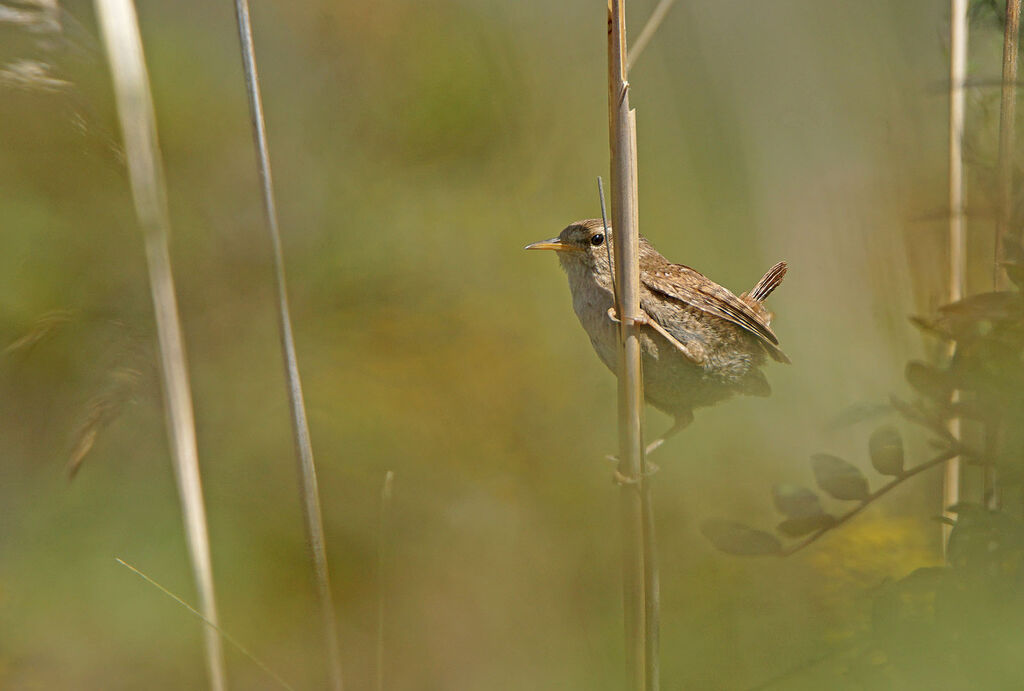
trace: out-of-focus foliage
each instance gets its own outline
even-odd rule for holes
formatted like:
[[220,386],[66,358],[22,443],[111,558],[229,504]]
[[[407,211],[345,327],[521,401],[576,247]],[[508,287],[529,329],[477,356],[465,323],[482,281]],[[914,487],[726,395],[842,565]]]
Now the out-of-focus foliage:
[[[615,381],[592,354],[554,260],[520,249],[598,211],[593,179],[607,169],[604,5],[590,0],[385,0],[359,4],[311,0],[252,7],[299,353],[317,459],[348,685],[364,689],[373,677],[379,579],[375,572],[380,485],[387,470],[395,471],[386,637],[389,689],[618,689],[623,684],[617,488],[603,456],[615,448]],[[699,534],[702,517],[728,514],[756,524],[827,521],[852,504],[822,496],[820,512],[785,490],[778,516],[765,489],[778,482],[811,487],[807,456],[822,449],[856,464],[875,488],[864,440],[830,424],[849,402],[882,400],[911,358],[930,362],[932,346],[904,327],[906,313],[932,314],[943,284],[945,187],[946,99],[929,88],[948,74],[941,43],[946,6],[924,0],[742,3],[678,2],[630,76],[638,123],[642,231],[666,254],[733,288],[744,289],[776,260],[788,260],[791,274],[771,299],[775,328],[794,365],[768,368],[772,399],[738,399],[699,413],[693,425],[659,452],[655,491],[662,566],[664,687],[746,689],[815,659],[865,628],[863,599],[883,582],[936,563],[940,551],[935,478],[923,474],[811,549],[791,559],[729,559]],[[89,1],[72,0],[30,26],[0,21],[0,443],[0,688],[201,689],[204,680],[199,627],[188,614],[113,561],[119,556],[194,601],[152,356],[152,321],[144,258],[121,160],[109,83]],[[273,291],[231,3],[138,1],[173,212],[172,251],[192,379],[223,626],[298,688],[317,688],[323,679],[273,309]],[[986,257],[984,118],[971,118],[979,127],[968,198],[977,203],[977,257]],[[781,688],[854,688],[829,658]],[[228,652],[235,688],[273,688],[258,668]],[[998,76],[998,44],[971,36],[978,78]],[[630,31],[635,37],[655,0],[630,0]],[[931,452],[904,430],[907,467]],[[56,4],[0,1],[0,8],[34,12]],[[651,435],[670,422],[651,410]],[[972,274],[982,286],[992,272],[988,263]]]
[[[1005,238],[1007,258],[1004,267],[1017,289],[979,294],[940,308],[934,318],[912,320],[924,331],[954,344],[953,357],[942,367],[913,361],[906,368],[907,383],[922,397],[913,403],[899,402],[893,407],[905,418],[936,434],[932,445],[961,455],[967,462],[987,468],[996,482],[985,502],[1001,509],[964,501],[949,509],[957,514],[949,539],[946,565],[921,567],[903,578],[881,586],[870,598],[871,623],[835,656],[844,660],[847,675],[870,688],[931,689],[1017,688],[1024,685],[1024,675],[1019,664],[1019,625],[1024,615],[1024,522],[1012,512],[1022,509],[1019,493],[1024,485],[1024,437],[1018,422],[1024,418],[1024,299],[1019,278],[1024,274],[1024,248],[1014,238]],[[838,528],[841,521],[823,511],[819,497],[809,489],[777,484],[772,491],[776,508],[789,518],[777,528],[787,538],[812,534],[808,542]],[[727,554],[756,556],[792,554],[771,534],[737,523],[715,520],[705,522],[704,535],[719,549]],[[869,503],[882,493],[868,493],[867,480],[854,465],[834,456],[818,453],[811,461],[819,487],[834,498]],[[883,426],[870,435],[869,447],[872,464],[880,474],[894,476],[893,485],[916,474],[916,469],[904,470],[904,441],[895,426]],[[984,447],[976,448],[951,436],[945,424],[957,418],[967,432],[979,426]],[[953,390],[961,392],[961,399],[951,397]],[[930,461],[918,467],[939,465]]]
[[1017,518],[970,504],[956,506],[957,518],[949,542],[948,567],[924,567],[901,579],[880,587],[871,599],[871,620],[868,632],[850,662],[850,674],[874,688],[920,689],[941,688],[953,691],[983,688],[1015,689],[1024,685],[1024,676],[1019,663],[1019,624],[1024,614],[1024,598],[1021,587],[1024,581],[1024,524]]

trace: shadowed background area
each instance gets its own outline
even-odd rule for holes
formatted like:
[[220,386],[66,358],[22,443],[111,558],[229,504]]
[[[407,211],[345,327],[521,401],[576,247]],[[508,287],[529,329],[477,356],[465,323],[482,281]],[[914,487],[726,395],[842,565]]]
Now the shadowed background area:
[[[365,689],[373,678],[378,593],[386,584],[387,689],[617,689],[623,681],[618,499],[605,455],[615,449],[615,386],[572,314],[566,281],[553,257],[520,251],[576,219],[599,215],[595,177],[608,169],[604,3],[450,0],[347,3],[255,3],[253,14],[298,347],[318,468],[347,683]],[[939,303],[945,266],[946,7],[924,0],[748,3],[678,2],[630,76],[638,118],[641,230],[668,259],[692,266],[738,294],[778,259],[790,262],[790,275],[768,303],[792,366],[768,366],[773,398],[736,400],[697,413],[695,424],[657,453],[656,494],[663,581],[662,665],[666,688],[745,689],[820,656],[865,627],[864,592],[939,559],[938,475],[906,485],[840,532],[790,559],[742,560],[716,553],[697,530],[706,517],[728,517],[767,527],[778,521],[768,491],[774,482],[810,483],[809,454],[836,452],[866,467],[865,429],[830,424],[847,408],[903,391],[903,362],[928,351],[904,318]],[[0,111],[0,349],[0,421],[0,687],[15,689],[202,688],[200,627],[190,614],[114,562],[117,555],[194,602],[162,415],[143,249],[116,143],[120,137],[91,2],[67,2],[58,32],[3,25],[2,62],[36,59],[64,83],[42,91],[4,79]],[[324,679],[273,308],[273,288],[231,3],[141,1],[138,6],[166,167],[174,233],[171,246],[191,370],[222,625],[297,688],[317,688]],[[376,574],[380,488],[387,469],[396,472],[387,578]],[[826,660],[787,679],[782,688],[858,688]],[[237,688],[274,688],[272,680],[229,647],[229,673]],[[998,74],[999,35],[971,39],[980,73]],[[656,3],[636,0],[628,8],[634,37]],[[671,421],[649,409],[649,436]],[[74,481],[66,479],[70,459],[82,460]]]

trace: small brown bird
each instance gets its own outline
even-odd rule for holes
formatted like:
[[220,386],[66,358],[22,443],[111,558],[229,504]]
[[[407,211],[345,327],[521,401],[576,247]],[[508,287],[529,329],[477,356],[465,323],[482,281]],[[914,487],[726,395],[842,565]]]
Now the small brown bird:
[[[771,388],[760,368],[768,355],[778,362],[789,363],[769,325],[773,316],[762,303],[781,282],[788,268],[783,261],[772,267],[749,292],[738,296],[687,266],[670,263],[641,236],[639,260],[640,278],[640,305],[644,320],[640,333],[645,400],[675,418],[674,426],[648,447],[649,452],[692,422],[694,408],[712,405],[737,393],[768,397]],[[528,245],[525,249],[548,249],[557,251],[561,266],[567,272],[574,310],[600,359],[613,371],[617,373],[618,329],[613,296],[611,234],[606,232],[601,218],[571,223],[555,238]]]

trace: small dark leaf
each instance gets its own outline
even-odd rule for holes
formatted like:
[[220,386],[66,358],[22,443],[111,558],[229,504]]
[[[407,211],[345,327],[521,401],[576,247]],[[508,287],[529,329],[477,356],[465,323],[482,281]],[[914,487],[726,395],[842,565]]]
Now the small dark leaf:
[[971,399],[967,400],[960,400],[950,405],[948,409],[951,417],[957,417],[963,419],[979,421],[985,421],[993,417],[995,413],[999,412],[996,407],[989,401],[980,401],[977,399]]
[[894,409],[908,421],[923,426],[943,438],[949,438],[949,432],[945,425],[948,416],[939,415],[939,411],[926,409],[920,402],[910,403],[891,395],[890,402]]
[[936,336],[945,340],[955,340],[955,335],[948,330],[943,322],[939,320],[931,320],[915,316],[911,316],[909,319],[913,325],[926,333]]
[[898,476],[903,473],[904,461],[904,451],[902,438],[898,430],[890,425],[877,429],[871,436],[869,442],[869,448],[872,465],[881,475]]
[[950,513],[958,514],[962,512],[969,513],[973,512],[975,513],[987,510],[984,506],[978,503],[970,502],[960,502],[946,507],[946,511]]
[[867,480],[857,468],[843,459],[827,454],[817,454],[812,457],[812,468],[817,482],[820,488],[836,499],[856,501],[862,501],[867,498],[869,492]]
[[773,497],[775,505],[779,512],[790,518],[806,518],[822,515],[823,511],[817,494],[806,488],[788,484],[778,484],[773,487]]
[[1001,238],[1002,249],[1004,258],[1006,259],[1006,263],[1013,264],[1020,264],[1024,263],[1024,245],[1022,245],[1021,240],[1009,234],[1004,234]]
[[777,530],[788,537],[798,537],[820,531],[833,525],[836,521],[835,517],[829,514],[822,513],[815,516],[811,516],[799,518],[792,518],[782,522],[777,526]]
[[1016,263],[1005,263],[1004,266],[1007,275],[1013,283],[1018,289],[1024,288],[1024,264]]
[[905,371],[905,376],[909,384],[919,393],[929,398],[944,401],[948,399],[953,388],[946,373],[933,366],[920,361],[912,361],[907,364]]
[[702,534],[719,550],[729,554],[741,556],[759,556],[779,554],[782,550],[781,542],[773,535],[736,522],[725,520],[713,519],[704,522],[701,527]]
[[838,429],[854,425],[869,420],[878,418],[892,412],[892,406],[884,404],[872,403],[868,403],[864,402],[853,405],[843,410],[828,422],[827,428],[832,429]]
[[997,291],[993,292],[975,294],[957,302],[946,305],[939,308],[940,313],[945,317],[954,320],[954,330],[961,330],[964,326],[982,321],[998,321],[1008,319],[1019,319],[1024,312],[1024,296],[1015,291]]

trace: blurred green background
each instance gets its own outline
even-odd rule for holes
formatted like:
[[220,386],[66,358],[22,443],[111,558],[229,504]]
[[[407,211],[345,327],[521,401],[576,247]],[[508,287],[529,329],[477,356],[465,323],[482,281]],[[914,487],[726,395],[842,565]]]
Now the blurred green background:
[[[553,257],[521,252],[523,244],[554,235],[571,220],[599,215],[594,177],[607,174],[605,4],[594,0],[380,0],[373,2],[254,3],[254,21],[300,361],[318,466],[347,683],[367,689],[375,672],[378,500],[385,471],[395,471],[391,574],[387,584],[387,689],[619,689],[623,684],[618,498],[605,455],[615,449],[615,380],[599,363],[572,313],[567,287]],[[829,424],[843,409],[902,391],[903,362],[928,350],[904,318],[940,303],[945,265],[947,6],[927,1],[764,2],[679,1],[630,76],[638,121],[641,229],[669,259],[691,265],[739,293],[781,258],[792,270],[770,305],[792,367],[769,367],[773,398],[737,400],[697,413],[696,423],[659,453],[656,499],[661,544],[664,688],[747,689],[841,647],[866,627],[868,595],[880,582],[940,561],[938,474],[910,482],[843,530],[790,559],[743,560],[716,553],[697,530],[711,516],[773,526],[772,483],[812,483],[807,457],[818,450],[842,454],[866,468],[866,429]],[[154,370],[152,314],[140,235],[116,145],[119,137],[105,60],[90,2],[66,2],[59,33],[3,25],[2,62],[37,59],[68,84],[44,93],[7,83],[0,94],[0,349],[40,329],[40,318],[61,310],[43,339],[0,355],[0,687],[14,689],[200,689],[206,684],[199,625],[188,613],[113,561],[118,556],[195,602]],[[324,676],[279,353],[272,281],[231,2],[138,2],[167,174],[173,226],[172,252],[189,356],[222,625],[298,688],[318,688]],[[805,667],[777,688],[862,688],[839,656]],[[972,71],[998,75],[1000,37],[997,31],[972,37]],[[272,681],[229,647],[229,673],[236,688],[275,688]],[[96,423],[97,407],[106,414],[78,475],[69,483],[66,468],[80,431]],[[637,36],[655,1],[629,2],[630,32]],[[977,224],[978,256],[987,257],[988,222]],[[648,430],[656,434],[671,421],[651,409]],[[139,372],[129,394],[122,383],[125,370]]]

